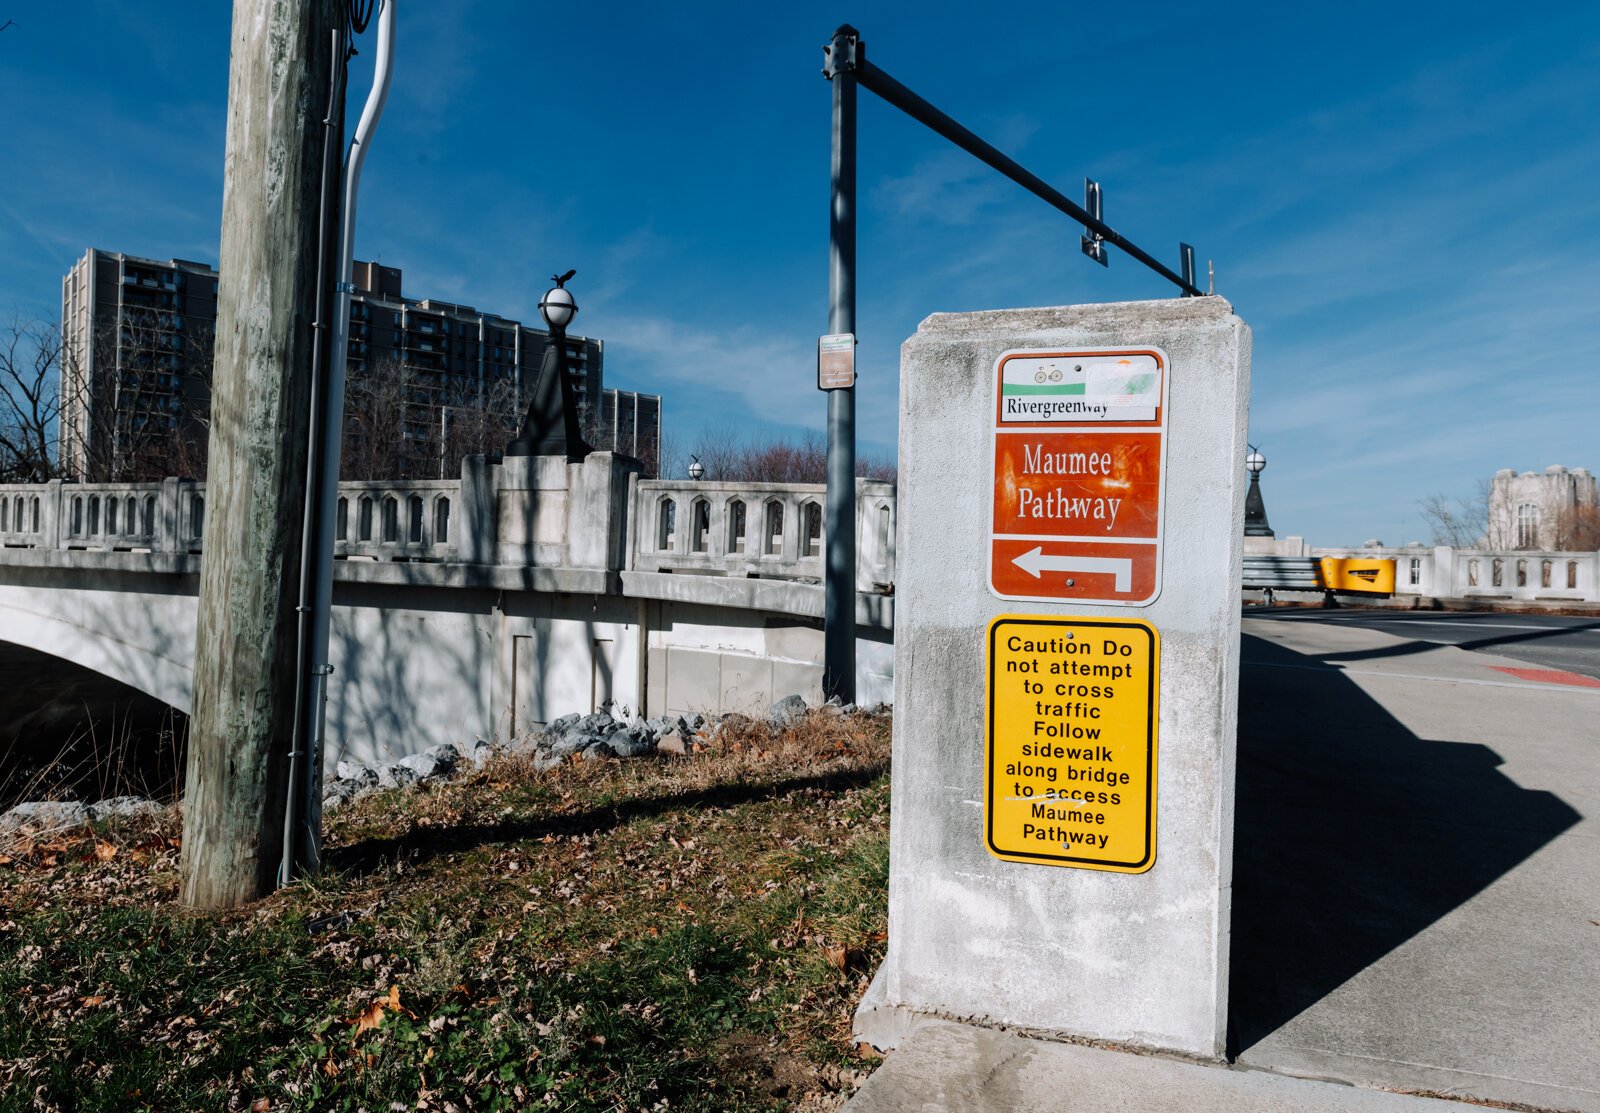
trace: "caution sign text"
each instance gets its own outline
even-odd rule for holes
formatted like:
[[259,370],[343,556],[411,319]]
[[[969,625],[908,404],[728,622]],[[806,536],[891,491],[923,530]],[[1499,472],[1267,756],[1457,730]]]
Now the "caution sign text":
[[1135,620],[1006,615],[994,619],[988,630],[986,785],[984,827],[987,850],[1004,860],[1132,873],[1148,871],[1155,859],[1159,636],[1150,624]]

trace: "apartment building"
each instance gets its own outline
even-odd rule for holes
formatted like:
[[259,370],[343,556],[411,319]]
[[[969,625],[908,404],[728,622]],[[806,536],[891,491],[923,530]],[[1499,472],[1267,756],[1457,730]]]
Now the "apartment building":
[[[216,304],[216,270],[183,260],[156,261],[90,249],[63,280],[63,341],[73,355],[63,360],[62,462],[69,473],[94,478],[117,478],[173,465],[159,453],[110,449],[114,445],[132,446],[146,430],[163,432],[150,440],[169,456],[184,437],[203,439]],[[379,460],[405,474],[452,474],[463,451],[496,451],[505,424],[520,414],[552,338],[547,332],[467,305],[405,296],[400,268],[359,261],[354,267],[347,387],[346,459]],[[601,429],[601,414],[626,417],[624,434],[601,447],[624,451],[659,444],[660,398],[635,394],[623,403],[603,387],[603,341],[568,333],[567,356],[580,422],[585,429]],[[361,407],[388,411],[378,420]]]
[[164,262],[90,249],[63,278],[60,377],[60,465],[67,474],[88,479],[121,479],[166,469],[176,474],[186,470],[183,447],[203,442],[209,405],[209,369],[216,314],[217,274],[205,264],[172,258]]

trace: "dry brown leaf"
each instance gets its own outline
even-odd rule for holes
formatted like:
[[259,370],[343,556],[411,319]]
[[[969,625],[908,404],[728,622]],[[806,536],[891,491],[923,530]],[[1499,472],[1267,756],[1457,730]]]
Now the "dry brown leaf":
[[112,859],[117,855],[118,851],[117,847],[103,840],[96,840],[95,847],[95,855],[98,860],[103,861],[108,861]]
[[362,1032],[378,1028],[381,1024],[386,1011],[405,1011],[415,1019],[415,1014],[411,1014],[409,1010],[403,1010],[400,1004],[398,985],[392,985],[387,997],[375,1001],[356,1018],[352,1022],[355,1027],[355,1036]]
[[335,1077],[340,1073],[338,1065],[331,1056],[324,1062],[322,1069],[325,1074],[331,1077]]
[[80,998],[80,1004],[86,1007],[94,1007],[105,1003],[106,997],[102,995],[96,995]]
[[824,949],[824,953],[830,964],[841,971],[846,969],[848,953],[847,948],[841,945],[826,945]]
[[269,1098],[263,1097],[252,1102],[251,1109],[251,1113],[267,1113],[271,1108],[271,1103]]

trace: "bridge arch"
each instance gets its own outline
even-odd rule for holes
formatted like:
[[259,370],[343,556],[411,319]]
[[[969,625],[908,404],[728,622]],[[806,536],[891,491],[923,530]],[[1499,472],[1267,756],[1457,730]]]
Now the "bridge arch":
[[111,591],[61,591],[42,586],[4,585],[0,587],[0,640],[55,657],[108,677],[155,698],[188,715],[192,708],[195,599],[191,596],[149,595]]

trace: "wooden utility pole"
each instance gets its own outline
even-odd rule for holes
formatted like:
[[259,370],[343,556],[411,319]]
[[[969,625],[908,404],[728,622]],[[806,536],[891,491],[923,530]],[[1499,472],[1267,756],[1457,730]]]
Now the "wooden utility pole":
[[182,900],[195,908],[234,907],[272,891],[281,853],[289,746],[294,726],[296,608],[307,449],[323,147],[322,126],[332,69],[330,36],[344,18],[344,0],[234,0],[208,479],[184,814]]

